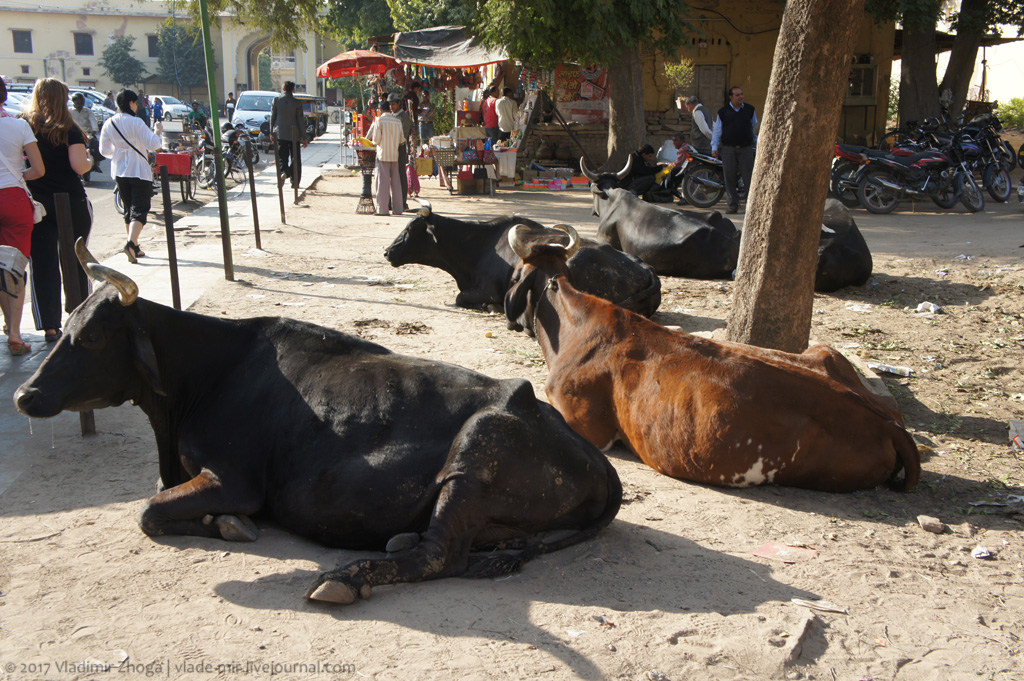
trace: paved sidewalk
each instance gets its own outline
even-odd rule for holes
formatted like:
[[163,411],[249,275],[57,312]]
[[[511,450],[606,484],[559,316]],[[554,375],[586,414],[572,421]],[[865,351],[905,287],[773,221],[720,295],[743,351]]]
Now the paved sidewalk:
[[[40,365],[53,346],[44,342],[42,331],[35,331],[30,307],[26,304],[22,325],[22,335],[32,346],[32,353],[22,357],[11,357],[5,348],[0,348],[0,495],[15,481],[26,465],[25,444],[33,429],[27,417],[17,412],[12,399],[14,392]],[[188,309],[203,293],[208,286],[224,278],[223,249],[219,238],[215,241],[177,249],[178,271],[182,309]],[[119,253],[102,262],[130,277],[139,285],[141,297],[170,306],[172,300],[166,243],[157,241],[146,244],[146,256],[133,266]],[[337,168],[341,157],[338,130],[330,130],[303,151],[302,192],[318,180],[324,167]],[[231,242],[235,249],[241,243],[253,244],[252,206],[248,182],[227,192]],[[255,182],[261,230],[280,227],[280,208],[272,159],[270,164],[256,175]],[[188,228],[190,233],[220,234],[220,215],[217,201],[212,201],[175,223],[176,231]],[[285,183],[285,218],[294,210],[292,189]],[[78,421],[78,414],[66,412],[54,418]],[[42,429],[37,420],[35,430]]]

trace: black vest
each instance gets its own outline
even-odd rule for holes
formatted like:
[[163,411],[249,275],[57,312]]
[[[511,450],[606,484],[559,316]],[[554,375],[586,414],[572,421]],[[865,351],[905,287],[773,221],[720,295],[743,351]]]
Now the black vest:
[[722,123],[721,146],[740,147],[753,145],[752,121],[754,114],[754,106],[744,103],[738,112],[729,104],[724,106],[717,112]]

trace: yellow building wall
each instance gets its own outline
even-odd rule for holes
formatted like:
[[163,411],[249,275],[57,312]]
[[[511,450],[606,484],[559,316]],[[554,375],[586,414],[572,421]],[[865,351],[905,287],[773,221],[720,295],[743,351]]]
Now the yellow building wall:
[[[689,19],[694,29],[690,41],[675,55],[662,55],[649,50],[643,52],[643,78],[645,111],[663,111],[676,107],[676,92],[664,74],[664,63],[687,59],[695,65],[725,65],[724,89],[717,100],[701,99],[712,112],[725,104],[727,88],[736,84],[744,89],[746,101],[755,107],[760,116],[767,96],[776,44],[784,6],[782,0],[691,0]],[[858,34],[855,50],[861,61],[877,66],[875,104],[845,106],[838,136],[870,143],[884,132],[895,29],[894,24],[877,24],[865,13]]]

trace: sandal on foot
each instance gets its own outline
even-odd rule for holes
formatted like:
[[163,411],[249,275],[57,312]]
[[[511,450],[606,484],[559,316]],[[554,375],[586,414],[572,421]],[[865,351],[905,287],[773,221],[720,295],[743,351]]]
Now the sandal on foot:
[[123,251],[128,258],[129,262],[133,264],[137,263],[137,258],[142,257],[145,255],[139,246],[130,241],[128,241],[123,249]]
[[62,330],[58,329],[53,332],[48,332],[44,333],[44,339],[46,343],[52,343],[57,341],[62,335]]
[[21,356],[27,354],[31,351],[31,346],[24,342],[12,341],[8,341],[7,344],[11,356]]

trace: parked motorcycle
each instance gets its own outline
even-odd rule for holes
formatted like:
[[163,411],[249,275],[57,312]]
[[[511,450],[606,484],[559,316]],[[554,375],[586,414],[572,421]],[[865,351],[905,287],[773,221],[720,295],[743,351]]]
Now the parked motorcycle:
[[681,176],[680,188],[687,203],[698,208],[708,208],[718,203],[725,193],[724,176],[721,160],[709,155],[701,154],[693,147],[685,144],[686,158],[680,169],[675,172]]
[[881,214],[892,212],[902,199],[931,199],[938,207],[950,209],[959,201],[971,212],[983,211],[985,204],[984,196],[967,165],[964,140],[967,136],[966,132],[958,131],[942,151],[928,150],[904,157],[891,156],[871,158],[867,163],[858,186],[858,197],[862,205],[871,212]]
[[906,140],[891,147],[889,151],[883,151],[861,146],[836,143],[834,149],[834,157],[830,183],[830,195],[837,199],[847,207],[852,208],[860,205],[857,190],[870,158],[880,158],[890,156],[909,156],[922,150],[918,143]]

